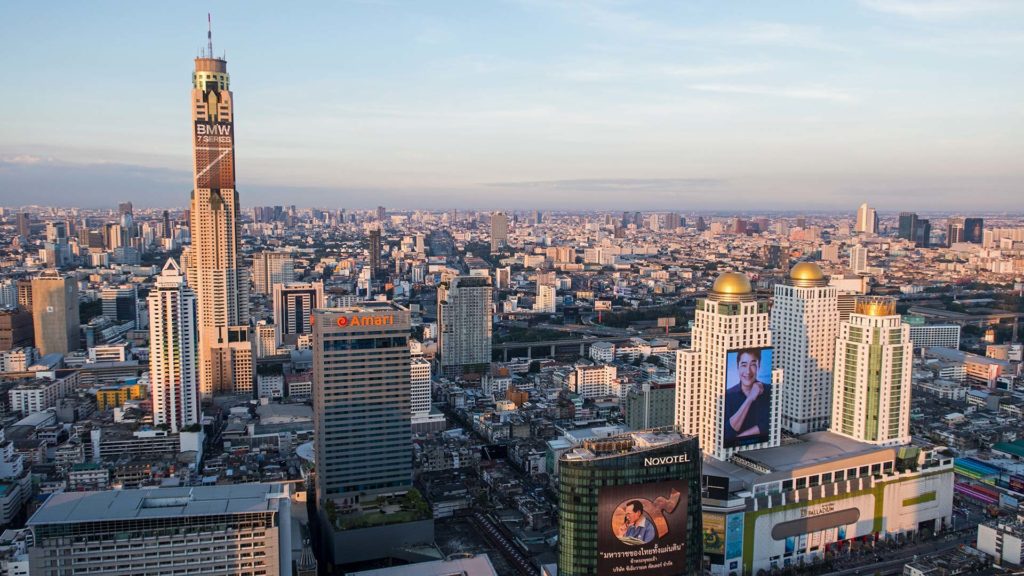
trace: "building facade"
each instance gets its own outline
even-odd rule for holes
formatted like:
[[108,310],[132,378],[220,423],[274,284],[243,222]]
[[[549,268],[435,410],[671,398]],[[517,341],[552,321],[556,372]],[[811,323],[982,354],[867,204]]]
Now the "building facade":
[[361,496],[408,491],[412,484],[410,357],[409,343],[410,321],[408,310],[392,303],[367,302],[354,307],[321,309],[314,312],[313,367],[314,448],[318,464],[316,487],[318,500],[323,503],[329,500],[340,508],[356,505]]
[[64,276],[52,270],[43,273],[31,280],[31,294],[33,323],[36,346],[41,356],[52,353],[64,354],[80,349],[80,324],[77,280],[70,276]]
[[881,297],[863,297],[858,300],[856,312],[846,321],[841,323],[836,346],[831,431],[863,442],[881,445],[904,445],[910,443],[910,399],[913,344],[910,339],[909,328],[895,311],[895,300]]
[[468,369],[481,374],[491,361],[492,349],[492,325],[491,312],[493,293],[491,278],[487,276],[458,276],[440,284],[437,291],[438,346],[440,366],[446,375],[459,375]]
[[195,293],[186,285],[184,276],[174,260],[169,258],[148,297],[150,345],[149,365],[154,424],[167,426],[174,432],[200,422],[200,403],[197,368],[198,350],[197,309]]
[[[581,576],[642,573],[670,576],[700,573],[702,553],[701,502],[701,458],[696,439],[671,431],[643,431],[587,441],[559,457],[559,529],[558,572],[559,576]],[[657,563],[658,568],[645,571],[642,566]]]
[[276,283],[273,287],[273,309],[276,332],[276,342],[278,346],[285,344],[295,344],[298,336],[312,333],[311,319],[313,310],[324,306],[323,282],[316,281],[305,283]]
[[816,264],[805,262],[793,267],[785,281],[774,286],[774,302],[771,310],[770,323],[777,367],[783,369],[781,427],[795,434],[800,434],[827,429],[831,411],[832,375],[835,345],[839,321],[837,289],[828,285],[828,280]]
[[253,255],[253,284],[255,292],[259,294],[270,295],[275,284],[295,282],[294,259],[290,253],[284,252],[263,251]]

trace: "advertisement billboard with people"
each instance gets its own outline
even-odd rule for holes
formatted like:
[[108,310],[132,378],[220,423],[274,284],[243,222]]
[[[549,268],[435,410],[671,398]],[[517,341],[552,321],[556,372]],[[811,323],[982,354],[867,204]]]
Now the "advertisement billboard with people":
[[681,480],[670,480],[655,483],[603,487],[598,494],[598,576],[629,574],[640,576],[670,576],[685,573],[689,570],[684,564],[687,529],[687,504],[688,490],[686,482]]
[[725,416],[724,421],[723,447],[727,449],[763,443],[769,440],[770,432],[772,397],[772,369],[773,349],[769,347],[760,347],[727,351],[726,364]]

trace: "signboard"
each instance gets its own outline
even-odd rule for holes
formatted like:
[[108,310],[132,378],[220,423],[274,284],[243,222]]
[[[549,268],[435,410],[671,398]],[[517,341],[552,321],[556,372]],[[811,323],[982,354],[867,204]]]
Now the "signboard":
[[713,563],[720,564],[724,556],[726,545],[726,515],[706,512],[702,514],[703,522],[703,550],[704,554],[710,556]]
[[684,480],[670,480],[654,483],[602,487],[598,495],[598,553],[597,576],[616,576],[625,574],[639,576],[671,576],[687,572],[685,557],[686,550],[688,486]]
[[731,514],[727,517],[726,526],[726,547],[725,554],[727,558],[738,558],[742,556],[744,524],[744,518],[742,513]]
[[657,327],[674,327],[676,324],[676,317],[661,317],[657,319]]
[[725,417],[723,421],[723,448],[732,448],[762,443],[769,441],[770,431],[772,396],[772,368],[773,350],[770,346],[729,351],[726,356],[726,368]]
[[594,311],[610,311],[612,308],[612,302],[608,300],[598,300],[594,302]]

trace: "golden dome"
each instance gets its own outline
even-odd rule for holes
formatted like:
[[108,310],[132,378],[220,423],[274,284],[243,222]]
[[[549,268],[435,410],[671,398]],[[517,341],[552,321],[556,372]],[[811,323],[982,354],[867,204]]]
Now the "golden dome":
[[712,292],[722,295],[742,295],[751,294],[753,290],[749,279],[746,275],[738,272],[725,272],[718,277],[714,283],[712,288]]
[[794,280],[806,280],[815,281],[824,279],[824,275],[821,269],[817,264],[810,262],[800,262],[791,269],[790,278]]
[[896,314],[896,300],[892,298],[882,297],[864,297],[856,299],[855,313],[863,315],[879,317],[884,316],[892,316]]

